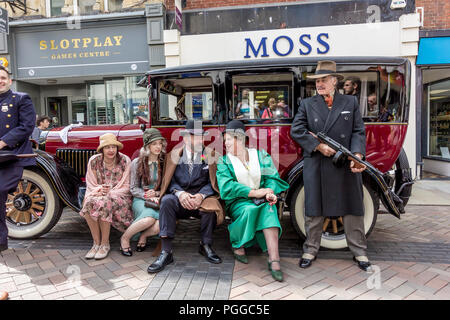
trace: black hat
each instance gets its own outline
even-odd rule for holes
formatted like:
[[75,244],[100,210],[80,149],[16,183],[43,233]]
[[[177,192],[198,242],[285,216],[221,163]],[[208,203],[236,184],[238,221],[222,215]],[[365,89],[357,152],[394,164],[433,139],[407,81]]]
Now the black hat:
[[224,132],[225,133],[231,133],[243,135],[245,136],[246,135],[245,130],[245,126],[243,122],[238,120],[233,120],[228,123]]
[[189,120],[186,122],[185,129],[180,132],[181,135],[191,134],[192,135],[208,135],[209,133],[204,131],[202,126],[202,121],[200,120]]

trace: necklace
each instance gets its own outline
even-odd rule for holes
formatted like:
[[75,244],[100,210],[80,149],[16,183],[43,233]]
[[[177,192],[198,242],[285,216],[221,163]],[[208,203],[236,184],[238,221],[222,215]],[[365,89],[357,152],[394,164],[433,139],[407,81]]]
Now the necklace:
[[[110,165],[103,161],[103,174],[104,176],[105,184],[110,186],[111,187],[112,187],[113,171],[115,168],[115,161],[112,162],[112,167],[111,169],[107,168],[107,165]],[[106,170],[107,169],[111,171],[109,178],[109,182],[108,184]]]
[[247,150],[244,151],[246,152],[243,159],[240,159],[238,156],[238,158],[242,163],[247,171],[249,171],[249,159],[248,161],[246,160],[248,152],[247,154]]

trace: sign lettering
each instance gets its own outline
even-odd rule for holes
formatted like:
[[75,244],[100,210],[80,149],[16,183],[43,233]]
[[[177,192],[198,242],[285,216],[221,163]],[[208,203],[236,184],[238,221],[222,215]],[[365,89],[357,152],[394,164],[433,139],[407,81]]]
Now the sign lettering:
[[121,46],[121,41],[124,37],[120,35],[114,36],[107,36],[101,39],[98,37],[87,37],[83,38],[63,39],[59,41],[55,40],[41,40],[39,43],[39,48],[44,51],[46,50],[73,49],[94,47],[95,48],[104,47],[108,47]]
[[[319,54],[327,54],[330,50],[329,37],[329,33],[321,33],[316,36],[315,41],[312,41],[312,37],[311,34],[301,34],[298,39],[298,53],[302,56],[311,54],[315,48],[315,51]],[[246,51],[245,58],[270,57],[267,49],[268,43],[268,37],[262,37],[259,41],[248,38],[245,38]],[[272,43],[272,50],[275,55],[281,57],[288,56],[294,51],[295,45],[291,37],[285,35],[281,35],[274,39]],[[255,45],[255,44],[257,44],[257,49]]]

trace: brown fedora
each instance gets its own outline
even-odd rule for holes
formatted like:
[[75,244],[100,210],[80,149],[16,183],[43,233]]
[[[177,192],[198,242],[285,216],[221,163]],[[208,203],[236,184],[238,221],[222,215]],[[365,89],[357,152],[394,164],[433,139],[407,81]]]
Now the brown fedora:
[[319,61],[314,75],[308,75],[307,78],[310,79],[316,79],[324,77],[331,75],[336,77],[340,80],[344,79],[343,75],[336,73],[336,64],[334,61],[326,60],[321,60],[323,61]]

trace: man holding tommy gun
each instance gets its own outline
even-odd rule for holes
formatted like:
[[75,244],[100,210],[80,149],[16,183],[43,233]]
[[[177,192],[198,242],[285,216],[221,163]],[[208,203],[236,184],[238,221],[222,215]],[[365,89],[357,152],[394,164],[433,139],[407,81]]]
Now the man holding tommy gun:
[[354,256],[354,260],[362,270],[367,271],[370,267],[370,263],[367,257],[367,242],[365,234],[362,177],[361,173],[367,168],[362,164],[352,160],[344,165],[337,165],[333,160],[336,151],[318,138],[317,134],[321,132],[351,151],[358,158],[363,159],[365,154],[365,129],[356,97],[341,94],[335,89],[339,79],[343,79],[342,75],[336,73],[336,64],[332,61],[319,61],[314,75],[308,76],[309,79],[315,79],[318,95],[302,100],[292,125],[291,136],[303,149],[304,163],[303,177],[305,192],[305,224],[306,238],[303,248],[303,254],[298,266],[302,268],[308,268],[316,258],[320,247],[324,218],[339,217],[343,218],[345,234],[348,246]]

